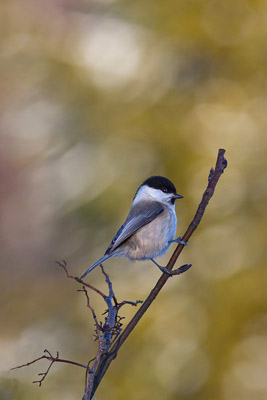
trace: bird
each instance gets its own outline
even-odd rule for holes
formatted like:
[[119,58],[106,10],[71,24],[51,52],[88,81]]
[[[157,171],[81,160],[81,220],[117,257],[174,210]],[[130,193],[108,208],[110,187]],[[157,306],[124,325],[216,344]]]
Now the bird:
[[131,261],[137,261],[150,260],[164,273],[171,275],[171,271],[157,263],[154,259],[165,254],[173,242],[180,243],[187,246],[187,243],[182,241],[180,237],[174,240],[176,231],[177,221],[175,210],[175,203],[177,199],[183,198],[183,196],[177,193],[174,184],[167,178],[160,176],[151,176],[144,181],[138,188],[136,192],[128,215],[125,221],[112,240],[104,255],[84,272],[80,279],[82,279],[95,268],[112,257],[123,257],[127,258]]

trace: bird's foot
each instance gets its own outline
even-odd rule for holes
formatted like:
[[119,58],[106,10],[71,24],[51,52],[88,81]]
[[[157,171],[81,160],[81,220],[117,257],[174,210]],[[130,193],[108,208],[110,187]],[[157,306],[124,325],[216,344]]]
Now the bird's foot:
[[155,260],[151,258],[151,261],[164,273],[169,274],[167,275],[172,276],[172,272],[170,271],[165,267],[159,265]]
[[174,243],[181,244],[185,246],[186,245],[188,245],[188,243],[181,240],[181,237],[177,237],[179,238],[169,241],[169,243]]

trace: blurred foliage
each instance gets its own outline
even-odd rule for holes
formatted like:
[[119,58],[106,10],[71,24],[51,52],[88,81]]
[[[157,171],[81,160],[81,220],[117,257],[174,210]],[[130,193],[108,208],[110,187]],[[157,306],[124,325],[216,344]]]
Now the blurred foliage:
[[[266,3],[261,0],[182,0],[178,1],[54,0],[2,0],[0,6],[0,133],[0,171],[1,331],[0,335],[1,363],[0,399],[75,399],[83,394],[83,372],[70,366],[56,365],[41,389],[31,383],[47,364],[9,372],[9,368],[39,356],[45,347],[63,357],[85,363],[94,356],[96,347],[92,340],[93,325],[85,306],[85,299],[54,264],[55,260],[66,259],[71,273],[79,275],[103,253],[126,215],[136,188],[148,175],[161,174],[172,179],[185,199],[177,204],[178,234],[182,234],[193,216],[206,184],[209,168],[214,164],[219,146],[225,148],[229,163],[201,224],[183,253],[181,262],[192,262],[193,268],[181,277],[172,279],[123,347],[97,392],[97,398],[126,399],[263,400],[267,398],[267,350],[266,227],[267,222],[266,145]],[[132,264],[122,260],[110,260],[106,265],[119,299],[144,299],[158,278],[158,270],[149,263]],[[100,270],[94,270],[89,280],[104,290],[105,286]],[[101,300],[91,296],[98,313],[105,311]],[[129,319],[135,310],[129,307],[123,312]]]

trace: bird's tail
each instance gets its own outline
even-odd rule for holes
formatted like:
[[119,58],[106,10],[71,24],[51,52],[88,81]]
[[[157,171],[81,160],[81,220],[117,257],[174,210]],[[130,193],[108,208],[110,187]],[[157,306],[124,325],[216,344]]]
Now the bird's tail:
[[106,254],[102,257],[96,262],[86,270],[80,278],[81,279],[82,279],[95,268],[99,265],[101,264],[108,259],[112,257],[112,255],[111,255]]

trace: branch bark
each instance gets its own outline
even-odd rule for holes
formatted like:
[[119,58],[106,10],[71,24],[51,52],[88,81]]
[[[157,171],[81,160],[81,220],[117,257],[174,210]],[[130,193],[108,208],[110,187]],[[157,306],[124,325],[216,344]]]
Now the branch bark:
[[[118,351],[139,321],[143,316],[151,304],[156,298],[160,291],[168,280],[170,275],[163,273],[152,290],[147,298],[123,331],[114,343],[107,354],[103,355],[97,370],[96,373],[93,386],[91,393],[91,400],[94,394],[111,363],[115,358]],[[182,238],[182,241],[187,242],[198,226],[204,214],[206,208],[214,192],[219,179],[227,166],[227,161],[224,156],[225,150],[219,148],[215,169],[211,168],[208,179],[208,183],[194,217],[188,228]],[[178,244],[168,263],[166,268],[171,271],[185,245],[182,244]],[[181,267],[177,270],[176,274],[184,272],[192,266],[190,264]]]

